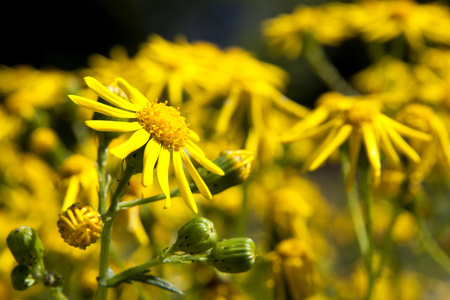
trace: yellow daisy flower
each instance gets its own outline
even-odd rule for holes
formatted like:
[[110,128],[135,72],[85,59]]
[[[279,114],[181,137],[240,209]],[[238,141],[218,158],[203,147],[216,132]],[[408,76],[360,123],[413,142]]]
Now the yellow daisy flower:
[[142,184],[145,186],[153,184],[153,171],[156,165],[157,178],[162,190],[166,197],[165,208],[169,208],[171,204],[168,176],[171,158],[176,179],[182,196],[187,206],[196,213],[197,208],[184,171],[183,166],[187,169],[202,195],[207,199],[211,199],[211,193],[192,163],[188,154],[204,167],[215,174],[224,175],[223,171],[206,157],[204,153],[193,141],[199,139],[197,135],[189,129],[184,117],[181,116],[179,110],[164,103],[153,102],[144,97],[139,91],[130,85],[122,77],[115,80],[118,86],[126,96],[126,99],[113,92],[92,77],[86,77],[85,80],[88,86],[99,96],[111,105],[103,104],[80,96],[70,95],[70,99],[80,106],[108,116],[125,119],[122,121],[89,120],[84,123],[93,130],[116,132],[132,132],[130,138],[125,142],[109,150],[112,155],[122,159],[126,158],[129,154],[138,149],[145,146],[143,162],[143,169]]
[[[371,166],[375,185],[380,181],[381,167],[380,149],[385,154],[388,161],[394,165],[400,165],[400,158],[396,150],[402,153],[414,163],[420,163],[420,157],[414,149],[406,143],[402,136],[427,141],[431,139],[429,135],[412,129],[382,114],[379,102],[372,100],[367,96],[360,96],[351,98],[342,96],[341,103],[333,103],[335,109],[329,110],[320,106],[306,119],[316,126],[302,131],[300,134],[284,138],[285,142],[301,138],[318,136],[326,134],[325,139],[306,161],[304,167],[304,171],[312,171],[320,167],[331,154],[348,139],[350,161],[351,167],[347,181],[347,188],[351,187],[356,172],[358,159],[362,144],[364,144],[369,162]],[[320,116],[313,114],[325,110]],[[326,100],[323,105],[330,103]]]

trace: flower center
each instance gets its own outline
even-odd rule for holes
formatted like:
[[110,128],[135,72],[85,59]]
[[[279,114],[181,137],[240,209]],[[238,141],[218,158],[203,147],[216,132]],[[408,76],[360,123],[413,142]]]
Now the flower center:
[[379,109],[376,103],[363,101],[361,101],[353,104],[346,112],[346,121],[351,124],[358,126],[365,122],[373,122],[376,116],[379,112]]
[[171,106],[167,106],[167,101],[163,103],[149,103],[142,109],[136,113],[136,117],[145,130],[151,134],[152,138],[159,142],[166,147],[176,150],[183,148],[189,137],[189,132],[188,128],[189,124],[186,123],[185,118],[181,116],[179,109]]

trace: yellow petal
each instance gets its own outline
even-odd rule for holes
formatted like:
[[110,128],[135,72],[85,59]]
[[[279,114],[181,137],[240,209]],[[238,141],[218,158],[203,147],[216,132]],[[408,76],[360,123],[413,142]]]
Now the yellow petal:
[[173,75],[169,77],[168,84],[168,92],[170,100],[170,104],[174,106],[179,105],[182,103],[182,82],[181,78],[179,74],[174,73]]
[[196,170],[190,159],[184,151],[184,150],[179,151],[182,161],[184,165],[194,181],[200,192],[206,199],[211,200],[212,198],[211,192],[209,190],[207,186]]
[[98,131],[117,132],[127,132],[136,131],[143,128],[138,122],[126,122],[116,121],[96,120],[88,120],[90,121],[85,121],[85,124],[89,127],[93,129]]
[[146,104],[150,102],[140,91],[130,85],[127,81],[122,78],[116,78],[119,87],[123,90],[129,99],[140,108],[144,107]]
[[193,131],[189,129],[188,128],[189,132],[189,138],[192,139],[192,140],[197,142],[200,141],[200,138],[198,134]]
[[74,95],[69,95],[69,98],[78,105],[84,108],[106,115],[113,117],[122,118],[136,118],[135,112],[129,112],[121,109],[115,108],[105,104],[82,97]]
[[388,116],[381,115],[383,122],[387,123],[387,124],[397,132],[402,135],[407,137],[419,139],[426,141],[429,141],[433,138],[428,134],[424,133],[410,128],[394,120],[387,117]]
[[345,124],[339,128],[335,134],[331,132],[324,141],[315,152],[316,154],[312,160],[304,166],[308,169],[307,170],[311,171],[316,169],[348,138],[354,128],[350,124]]
[[378,146],[377,138],[374,129],[372,125],[367,123],[363,123],[361,127],[362,132],[367,155],[370,163],[373,169],[374,179],[374,183],[378,184],[381,172],[381,164],[379,151]]
[[188,143],[186,146],[186,148],[189,154],[200,164],[208,170],[212,172],[213,173],[220,175],[225,175],[224,171],[223,170],[208,159],[206,157],[203,153],[200,153]]
[[415,152],[413,148],[407,144],[403,138],[391,127],[389,123],[387,125],[386,122],[384,127],[391,140],[396,147],[410,159],[415,163],[419,163],[421,159],[419,155]]
[[170,150],[164,147],[161,147],[158,162],[157,169],[157,173],[158,181],[162,190],[166,197],[166,199],[164,207],[166,208],[170,208],[171,204],[169,185],[169,174],[170,154]]
[[324,133],[328,131],[340,121],[339,119],[333,119],[319,126],[304,130],[300,130],[280,137],[280,141],[283,142],[290,142],[295,141],[300,139],[317,137]]
[[115,156],[119,158],[123,159],[129,155],[129,154],[143,146],[149,140],[150,136],[150,135],[146,130],[142,129],[140,129],[131,135],[131,137],[125,142],[111,149],[110,148],[110,153]]
[[401,164],[400,159],[384,127],[384,126],[381,125],[377,123],[377,131],[379,135],[380,139],[380,145],[383,152],[386,156],[389,162],[393,164],[394,165],[398,166]]
[[273,103],[288,112],[298,117],[302,118],[306,116],[309,112],[309,110],[301,105],[295,102],[288,98],[284,95],[278,92],[277,91],[276,95],[273,95],[272,99]]
[[450,143],[448,133],[446,129],[445,130],[445,125],[439,120],[434,120],[433,125],[435,126],[433,126],[436,132],[436,134],[442,150],[447,163],[450,167]]
[[236,88],[233,88],[230,92],[229,96],[225,101],[222,107],[216,123],[216,131],[220,134],[222,134],[226,132],[228,127],[229,127],[230,120],[233,114],[236,110],[238,105],[238,99],[240,92],[240,90]]
[[150,139],[147,144],[144,153],[144,163],[143,170],[142,183],[144,186],[148,186],[153,184],[153,172],[160,153],[161,146],[162,145],[153,139]]
[[[198,210],[194,198],[190,189],[189,184],[184,173],[182,159],[179,151],[173,151],[173,163],[176,180],[181,193],[183,199],[185,203],[193,212],[198,213]],[[185,150],[180,150],[183,151]]]
[[110,90],[98,81],[92,77],[84,77],[85,81],[88,86],[100,97],[111,104],[124,109],[136,112],[140,109],[134,104],[124,99]]
[[66,192],[63,202],[62,209],[62,211],[66,211],[71,205],[75,203],[79,192],[80,186],[80,181],[78,176],[72,176],[69,180],[68,186]]

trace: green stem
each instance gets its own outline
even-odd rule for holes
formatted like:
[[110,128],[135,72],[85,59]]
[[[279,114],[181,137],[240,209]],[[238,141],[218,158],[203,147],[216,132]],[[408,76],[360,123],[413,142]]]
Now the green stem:
[[69,300],[62,291],[61,288],[57,287],[55,288],[50,288],[48,289],[49,293],[53,296],[54,299],[59,300]]
[[241,208],[241,212],[237,221],[236,234],[238,236],[244,236],[246,232],[246,228],[248,221],[248,217],[250,206],[249,207],[248,190],[248,185],[245,181],[242,185],[243,198]]
[[166,256],[169,251],[160,255],[149,261],[135,267],[126,270],[118,274],[111,278],[106,281],[106,285],[111,287],[115,286],[120,283],[128,280],[134,276],[147,272],[151,268],[155,266],[167,263],[181,263],[204,262],[207,258],[202,255],[181,255],[183,256],[176,255],[172,255]]
[[[163,193],[159,195],[153,196],[145,198],[137,199],[126,201],[120,202],[117,206],[117,210],[121,210],[130,208],[139,205],[147,204],[153,202],[166,199],[166,197]],[[173,197],[179,196],[181,195],[179,189],[180,188],[175,188],[170,192],[170,196]]]
[[373,261],[375,246],[374,232],[373,228],[372,205],[373,199],[372,195],[371,176],[371,172],[368,163],[365,163],[361,170],[361,180],[360,184],[361,192],[361,197],[365,207],[364,211],[365,221],[365,230],[367,234],[368,242],[368,248],[366,253],[364,253],[366,263],[366,267],[368,275],[368,287],[367,291],[366,298],[368,300],[372,298],[373,291],[376,279],[375,274],[373,270]]
[[325,54],[321,45],[310,35],[306,35],[304,38],[305,44],[304,51],[304,55],[313,70],[326,85],[331,89],[337,92],[339,92],[345,95],[358,95],[359,93],[341,76],[339,72],[329,61]]
[[[366,260],[369,249],[369,238],[367,233],[365,229],[364,220],[361,207],[359,201],[359,197],[357,189],[354,183],[351,188],[347,192],[347,200],[351,216],[354,226],[358,243],[365,265],[369,264]],[[341,164],[344,180],[348,176],[350,168],[350,164],[347,151],[343,148],[341,152]]]
[[99,198],[99,206],[98,210],[101,215],[106,214],[107,206],[107,202],[106,204],[108,189],[108,183],[106,171],[106,166],[108,153],[107,146],[104,135],[98,135],[99,139],[99,144],[97,156],[97,168],[99,184],[99,190],[98,194]]
[[107,212],[101,216],[104,223],[101,234],[101,250],[100,257],[99,274],[98,283],[99,281],[98,290],[96,296],[96,300],[103,300],[107,299],[107,288],[105,283],[107,279],[108,270],[109,266],[109,258],[111,239],[111,234],[119,200],[122,195],[124,189],[127,185],[129,180],[134,173],[134,169],[127,166],[111,199],[111,203],[109,208]]
[[414,215],[417,223],[420,236],[425,249],[433,260],[441,266],[446,272],[450,274],[450,258],[446,253],[438,244],[433,237],[432,233],[428,229],[426,225],[424,220],[420,217],[416,209],[414,209]]

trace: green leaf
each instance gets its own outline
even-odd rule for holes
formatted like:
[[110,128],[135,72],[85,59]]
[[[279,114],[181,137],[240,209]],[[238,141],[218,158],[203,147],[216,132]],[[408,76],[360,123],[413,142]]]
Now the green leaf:
[[135,276],[128,279],[130,279],[134,281],[142,282],[148,284],[154,285],[166,290],[172,292],[182,295],[185,294],[181,290],[173,285],[167,281],[163,279],[153,275],[137,275]]

